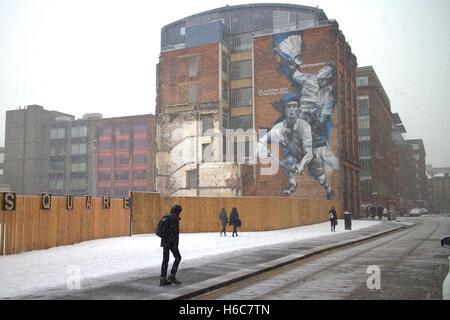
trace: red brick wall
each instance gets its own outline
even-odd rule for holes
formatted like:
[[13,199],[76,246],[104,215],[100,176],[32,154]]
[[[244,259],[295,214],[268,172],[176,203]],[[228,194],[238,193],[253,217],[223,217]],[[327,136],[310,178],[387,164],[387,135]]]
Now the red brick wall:
[[[271,103],[292,92],[289,80],[283,75],[276,71],[278,64],[277,57],[272,51],[272,35],[254,38],[254,77],[255,129],[266,128],[271,128],[281,114],[272,107]],[[322,67],[323,63],[336,62],[336,32],[330,27],[323,27],[304,31],[302,38],[304,46],[303,65],[314,65],[302,68],[303,72],[314,74]],[[288,180],[284,175],[281,167],[276,175],[260,175],[260,164],[256,169],[256,179],[255,196],[283,196],[283,190]],[[306,175],[297,177],[297,191],[289,196],[311,199],[326,199],[326,195],[322,186],[313,178]],[[330,144],[338,159],[338,124],[337,111],[338,107],[336,104],[332,118],[333,127],[330,137]],[[335,191],[337,197],[339,197],[339,168],[326,176]],[[280,159],[284,149],[280,148]],[[269,89],[271,94],[266,96],[262,93],[269,93]]]
[[[160,59],[162,94],[159,98],[162,105],[188,104],[188,90],[189,84],[197,83],[198,87],[197,91],[198,95],[198,102],[202,101],[217,100],[219,96],[219,72],[220,68],[219,53],[219,44],[208,45],[171,51],[163,52]],[[196,54],[198,61],[197,76],[189,77],[189,57]]]

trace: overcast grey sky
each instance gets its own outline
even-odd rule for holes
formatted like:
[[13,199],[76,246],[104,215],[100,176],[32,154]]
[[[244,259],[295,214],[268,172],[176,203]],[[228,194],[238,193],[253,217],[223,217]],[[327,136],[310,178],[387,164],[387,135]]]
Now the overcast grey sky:
[[[79,117],[88,112],[98,112],[108,117],[154,113],[156,93],[155,82],[155,69],[160,51],[160,30],[165,25],[190,15],[224,6],[264,2],[260,1],[209,0],[194,1],[169,0],[161,1],[137,0],[0,0],[0,146],[4,145],[4,133],[5,111],[33,104],[43,105],[45,109],[69,113]],[[309,0],[283,1],[271,0],[270,3],[291,3],[322,8],[329,18],[337,20],[358,61],[359,66],[372,65],[391,101],[392,112],[398,112],[407,130],[406,139],[423,139],[427,155],[426,162],[436,167],[450,165],[450,123],[449,106],[450,100],[449,63],[450,41],[450,0]]]

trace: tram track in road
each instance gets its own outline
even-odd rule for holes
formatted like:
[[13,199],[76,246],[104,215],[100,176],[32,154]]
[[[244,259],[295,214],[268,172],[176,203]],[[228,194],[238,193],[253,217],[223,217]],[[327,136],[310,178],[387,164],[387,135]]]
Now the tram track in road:
[[[238,282],[230,284],[226,286],[193,298],[201,300],[218,299],[224,296],[228,296],[234,292],[238,291],[262,281],[266,281],[281,274],[326,257],[335,253],[368,244],[378,241],[362,252],[357,252],[351,255],[346,256],[345,260],[353,259],[366,252],[377,247],[384,246],[391,242],[406,236],[418,229],[422,225],[420,222],[415,225],[409,226],[403,229],[397,230],[361,241],[345,245],[316,254],[275,269]],[[306,283],[311,279],[319,277],[323,273],[329,273],[329,270],[334,268],[342,264],[342,260],[338,259],[333,263],[317,269],[313,272],[296,279],[290,283],[284,284],[283,288],[290,287],[294,287],[302,283]],[[280,288],[274,288],[262,294],[256,295],[251,299],[271,299],[271,297],[276,296]],[[401,232],[398,236],[394,234]]]

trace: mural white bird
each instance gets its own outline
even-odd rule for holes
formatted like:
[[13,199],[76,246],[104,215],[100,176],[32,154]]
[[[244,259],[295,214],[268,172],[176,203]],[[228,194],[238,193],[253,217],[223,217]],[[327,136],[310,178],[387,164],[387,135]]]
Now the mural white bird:
[[300,35],[292,35],[284,39],[280,44],[280,51],[290,57],[291,61],[297,63],[295,64],[300,65],[302,61],[302,40]]

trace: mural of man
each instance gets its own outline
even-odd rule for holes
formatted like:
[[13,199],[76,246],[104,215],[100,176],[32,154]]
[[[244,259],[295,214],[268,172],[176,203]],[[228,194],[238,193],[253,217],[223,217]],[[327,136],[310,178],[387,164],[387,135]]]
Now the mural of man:
[[[338,167],[338,160],[331,149],[328,142],[330,132],[332,127],[331,120],[331,116],[334,109],[336,99],[336,95],[334,82],[336,77],[336,67],[334,63],[328,63],[318,71],[317,75],[301,72],[303,49],[301,34],[296,34],[290,35],[286,34],[274,36],[274,42],[275,46],[274,51],[279,57],[280,63],[278,70],[286,76],[292,84],[292,88],[295,93],[300,96],[301,113],[299,113],[299,117],[309,123],[311,127],[313,142],[313,158],[307,165],[309,174],[323,186],[327,195],[327,199],[334,199],[334,193],[325,174],[325,170],[324,166],[334,169]],[[273,104],[277,110],[281,100]],[[288,99],[287,95],[284,99]]]
[[[295,174],[302,174],[306,165],[310,162],[313,157],[311,126],[306,122],[298,117],[299,109],[299,101],[292,99],[284,104],[284,111],[285,119],[273,126],[271,130],[259,140],[257,152],[260,158],[264,158],[268,156],[273,158],[280,163],[284,170],[284,174],[288,177],[288,184],[284,189],[283,193],[288,195],[296,191],[297,185]],[[269,152],[267,148],[267,143],[277,143],[285,148],[284,156],[284,160],[275,159]]]

